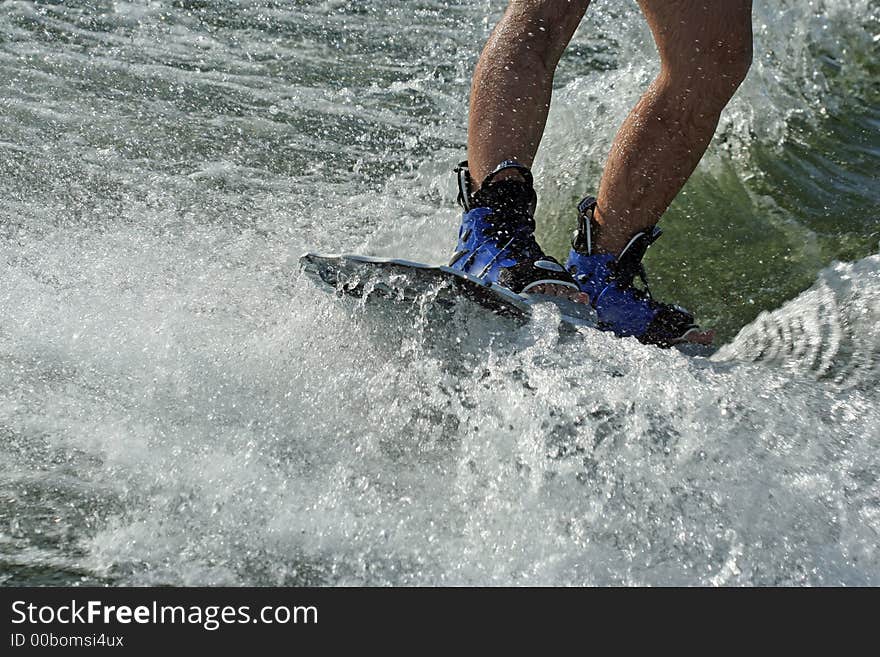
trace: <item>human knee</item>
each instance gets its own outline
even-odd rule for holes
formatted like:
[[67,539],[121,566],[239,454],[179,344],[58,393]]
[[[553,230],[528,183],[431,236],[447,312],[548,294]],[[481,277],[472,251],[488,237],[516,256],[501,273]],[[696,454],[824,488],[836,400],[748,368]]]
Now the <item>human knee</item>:
[[722,106],[727,103],[744,80],[752,64],[753,54],[751,31],[745,34],[730,33],[721,38],[694,41],[688,48],[678,48],[677,52],[661,57],[662,69],[667,78],[674,84],[680,84],[695,92],[705,101],[715,100]]
[[731,95],[745,79],[753,61],[753,43],[750,29],[747,34],[733,34],[708,46],[704,67],[708,75],[716,80],[722,89],[730,90]]
[[663,72],[672,83],[683,85],[695,92],[705,102],[716,102],[722,105],[727,103],[745,79],[752,64],[752,41],[750,33],[747,38],[727,38],[708,43],[695,42],[690,52],[680,53],[673,57],[665,57],[662,62]]
[[511,39],[515,39],[518,46],[527,49],[533,54],[549,69],[553,69],[567,46],[591,0],[511,0],[503,20],[504,26],[503,35]]

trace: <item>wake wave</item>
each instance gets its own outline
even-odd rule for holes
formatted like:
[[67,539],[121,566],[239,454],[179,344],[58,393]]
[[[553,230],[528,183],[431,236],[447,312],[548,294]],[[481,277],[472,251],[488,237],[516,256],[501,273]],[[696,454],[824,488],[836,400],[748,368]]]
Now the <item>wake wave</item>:
[[742,329],[732,342],[722,347],[712,358],[717,361],[737,360],[758,361],[818,379],[831,381],[840,386],[872,387],[880,383],[880,256],[871,256],[855,263],[837,263],[821,272],[815,285],[777,310],[761,313],[755,321]]

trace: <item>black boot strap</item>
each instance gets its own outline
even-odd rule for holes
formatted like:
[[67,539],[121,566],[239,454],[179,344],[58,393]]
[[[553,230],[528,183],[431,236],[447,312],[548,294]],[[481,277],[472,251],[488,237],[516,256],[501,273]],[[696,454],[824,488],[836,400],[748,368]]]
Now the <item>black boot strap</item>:
[[[457,203],[467,212],[477,206],[474,201],[473,180],[470,174],[468,160],[460,162],[454,171],[457,175],[458,189]],[[505,160],[496,166],[481,183],[480,190],[492,184],[496,176],[502,171],[509,169],[516,169],[521,175],[526,186],[530,189],[534,187],[533,176],[529,168],[514,160]],[[534,213],[534,207],[531,212]]]
[[636,275],[638,275],[647,288],[647,280],[642,262],[647,250],[660,236],[662,232],[657,226],[653,226],[634,235],[630,241],[617,258],[615,264],[615,270],[617,279],[620,284],[631,286]]

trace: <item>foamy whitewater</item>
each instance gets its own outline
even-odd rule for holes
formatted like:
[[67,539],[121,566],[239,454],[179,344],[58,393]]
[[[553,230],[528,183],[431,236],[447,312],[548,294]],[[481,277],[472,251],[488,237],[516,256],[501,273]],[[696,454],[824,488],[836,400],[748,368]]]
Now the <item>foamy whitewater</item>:
[[[451,252],[459,218],[451,169],[463,156],[470,72],[505,3],[417,0],[275,2],[267,0],[6,2],[0,9],[0,585],[154,585],[880,585],[880,183],[880,7],[870,0],[755,1],[755,66],[726,113],[709,153],[664,220],[665,236],[647,257],[656,295],[690,308],[720,335],[714,355],[693,357],[592,331],[560,334],[558,313],[546,306],[524,327],[463,302],[441,321],[427,304],[397,306],[333,297],[301,274],[297,259],[304,251],[353,252],[443,263]],[[537,166],[540,239],[556,256],[564,253],[580,195],[593,191],[616,128],[658,68],[652,43],[634,2],[596,0],[559,69],[549,125]]]

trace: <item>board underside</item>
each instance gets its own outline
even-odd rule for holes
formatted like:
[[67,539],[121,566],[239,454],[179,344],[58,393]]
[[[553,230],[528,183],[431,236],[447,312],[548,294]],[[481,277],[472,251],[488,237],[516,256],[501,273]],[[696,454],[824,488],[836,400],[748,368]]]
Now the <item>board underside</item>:
[[453,306],[463,297],[495,313],[525,322],[529,320],[535,306],[540,303],[552,303],[560,309],[562,323],[573,328],[586,326],[595,328],[595,314],[589,306],[546,295],[518,295],[502,287],[484,283],[472,276],[443,266],[435,266],[398,259],[387,259],[356,255],[324,255],[308,253],[299,259],[304,272],[317,282],[325,284],[337,291],[360,298],[376,295],[406,301],[427,300],[445,306]]

